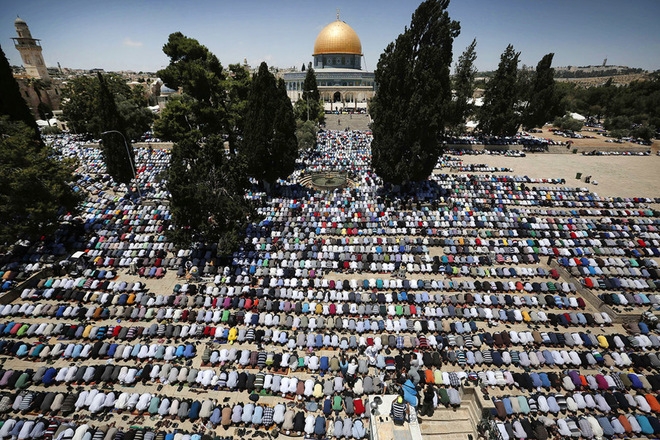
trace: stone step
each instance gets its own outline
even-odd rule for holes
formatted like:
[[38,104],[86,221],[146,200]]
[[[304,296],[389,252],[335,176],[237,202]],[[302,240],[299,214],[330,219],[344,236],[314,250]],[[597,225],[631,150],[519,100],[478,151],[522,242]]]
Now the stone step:
[[454,411],[450,409],[436,409],[432,418],[421,417],[423,420],[427,420],[433,422],[440,422],[456,420],[470,420],[470,414],[468,410],[463,408]]
[[435,435],[451,435],[464,436],[458,438],[467,438],[467,434],[472,434],[473,431],[471,422],[466,420],[458,420],[438,421],[432,420],[434,421],[425,421],[420,425],[422,433],[424,437]]
[[[450,433],[448,434],[423,434],[424,439],[428,439],[449,440],[469,440],[468,433]],[[472,438],[475,439],[474,434],[472,434]]]

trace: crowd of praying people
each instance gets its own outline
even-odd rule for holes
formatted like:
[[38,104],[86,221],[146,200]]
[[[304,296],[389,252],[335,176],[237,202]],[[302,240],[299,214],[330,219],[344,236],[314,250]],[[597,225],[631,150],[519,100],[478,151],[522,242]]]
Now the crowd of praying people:
[[[299,157],[296,171],[267,195],[256,186],[245,195],[258,202],[261,219],[248,227],[243,245],[229,258],[222,258],[213,243],[178,249],[165,235],[171,220],[165,183],[160,177],[167,167],[170,151],[156,148],[136,150],[138,181],[143,196],[107,178],[99,150],[71,135],[48,138],[63,157],[77,158],[80,164],[75,189],[87,195],[80,216],[63,215],[63,227],[55,241],[44,243],[20,261],[7,261],[2,276],[12,284],[19,274],[43,270],[46,253],[54,260],[74,251],[84,251],[86,265],[73,274],[71,265],[22,288],[14,303],[0,305],[0,399],[0,439],[189,440],[253,436],[302,435],[312,438],[368,438],[371,427],[369,396],[398,393],[390,415],[396,423],[410,421],[409,411],[430,419],[439,408],[459,409],[465,387],[476,387],[493,403],[492,420],[502,439],[660,435],[658,392],[660,388],[660,343],[655,326],[641,321],[620,329],[609,309],[595,307],[581,295],[588,288],[606,305],[644,310],[660,304],[660,274],[657,267],[660,222],[649,198],[602,198],[583,188],[568,187],[564,178],[537,179],[483,166],[462,167],[459,158],[443,157],[452,172],[432,175],[426,182],[395,188],[386,184],[370,169],[370,133],[325,131],[319,133],[317,146]],[[344,173],[350,178],[348,187],[321,192],[305,185],[308,174],[328,171]],[[139,428],[117,425],[117,420],[139,420]],[[161,282],[173,279],[171,290],[163,291]],[[194,266],[200,276],[188,276]]]

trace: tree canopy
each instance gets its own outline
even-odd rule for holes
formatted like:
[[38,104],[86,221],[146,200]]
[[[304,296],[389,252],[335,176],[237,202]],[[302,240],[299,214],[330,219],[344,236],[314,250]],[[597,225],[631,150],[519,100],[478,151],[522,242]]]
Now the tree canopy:
[[484,97],[484,103],[480,110],[479,127],[485,133],[500,136],[510,136],[516,133],[520,124],[520,115],[517,107],[520,94],[518,92],[518,65],[520,52],[516,52],[511,44],[506,49],[501,56],[498,68],[492,78],[487,82]]
[[[97,76],[78,76],[68,81],[62,92],[62,109],[64,118],[68,123],[69,128],[76,133],[90,133],[99,138],[101,132],[108,129],[103,118],[103,107],[101,101],[101,83]],[[121,119],[128,140],[137,140],[150,128],[155,116],[147,106],[144,87],[140,85],[132,89],[121,76],[113,73],[102,75],[104,82],[112,96]]]
[[6,115],[13,121],[21,121],[27,126],[34,131],[35,135],[39,133],[37,125],[33,115],[21,94],[20,89],[16,80],[13,75],[11,67],[0,45],[0,115]]
[[212,107],[218,107],[223,100],[225,93],[223,83],[225,77],[222,66],[217,57],[195,39],[187,37],[180,32],[176,32],[169,35],[168,41],[163,47],[163,51],[170,59],[170,64],[158,72],[158,76],[162,79],[166,86],[175,90],[182,86],[184,92],[198,101],[207,104]]
[[295,168],[295,161],[298,155],[297,140],[295,135],[296,125],[292,106],[286,92],[284,80],[277,80],[263,61],[253,78],[246,111],[245,123],[250,129],[246,131],[243,146],[239,152],[246,162],[249,175],[265,184],[267,188],[278,179],[287,177]]
[[422,3],[413,14],[410,26],[391,43],[380,57],[375,74],[375,81],[378,85],[378,91],[371,103],[370,110],[373,120],[372,165],[378,175],[388,182],[396,184],[426,179],[431,173],[441,152],[439,140],[449,122],[451,107],[451,90],[450,71],[453,41],[460,31],[459,23],[450,19],[447,9],[449,0],[427,0]]
[[44,235],[48,235],[58,228],[58,217],[62,209],[74,213],[79,200],[68,184],[72,179],[73,163],[69,161],[61,161],[53,155],[51,148],[44,146],[40,139],[34,137],[34,130],[21,121],[13,121],[6,115],[0,115],[0,132],[4,134],[0,139],[0,249],[12,244],[21,239],[34,240]]
[[604,122],[604,127],[608,130],[615,130],[617,136],[635,136],[649,141],[653,136],[657,138],[656,131],[660,126],[660,108],[657,104],[660,100],[660,71],[648,75],[647,79],[634,81],[626,85],[615,86],[611,78],[602,85],[587,87],[582,87],[572,83],[558,82],[557,87],[560,91],[562,106],[568,110],[577,112],[585,116],[593,122]]
[[249,184],[244,166],[238,158],[228,156],[223,147],[224,141],[221,136],[215,135],[209,137],[202,143],[193,136],[183,137],[174,145],[167,177],[167,186],[171,194],[171,214],[174,228],[168,231],[169,236],[176,244],[207,243],[218,243],[221,250],[228,253],[238,245],[253,212],[252,205],[244,198],[245,190]]
[[255,214],[253,206],[244,196],[249,183],[245,163],[242,158],[225,149],[226,140],[230,145],[239,138],[246,124],[241,115],[245,106],[244,99],[249,78],[246,71],[238,65],[230,66],[230,80],[226,78],[220,62],[208,49],[196,40],[177,32],[170,35],[163,49],[170,58],[170,64],[158,73],[168,87],[175,89],[182,88],[182,95],[168,102],[154,128],[157,136],[174,142],[167,178],[167,187],[171,194],[171,209],[174,228],[167,232],[174,242],[181,245],[189,245],[196,242],[218,243],[221,251],[230,252],[238,245],[247,223]]
[[58,217],[61,210],[75,212],[79,199],[68,184],[72,180],[73,162],[58,160],[51,148],[44,145],[31,112],[22,97],[7,60],[0,47],[0,134],[0,213],[0,250],[22,239],[33,240],[54,231],[58,225]]
[[303,121],[299,119],[296,122],[296,137],[298,141],[298,147],[299,151],[305,151],[313,148],[316,144],[318,129],[316,125],[311,121]]
[[232,153],[235,153],[244,136],[245,128],[245,115],[251,83],[251,79],[249,71],[243,66],[239,64],[229,64],[226,84],[226,91],[227,95],[226,104],[228,123],[228,142]]
[[103,137],[101,145],[103,158],[106,165],[107,173],[112,177],[115,182],[129,184],[134,176],[135,164],[135,160],[134,151],[127,138],[125,127],[125,121],[119,113],[113,96],[108,87],[104,77],[98,72],[98,80],[100,85],[99,100],[99,107],[101,119],[101,129],[104,130],[101,134]]
[[473,97],[475,87],[474,83],[477,70],[474,64],[476,57],[476,38],[472,42],[461,55],[458,60],[453,79],[453,86],[455,93],[453,104],[453,108],[450,117],[450,125],[454,132],[459,133],[463,131],[461,129],[474,110],[474,105],[471,101]]
[[325,116],[315,73],[314,69],[310,66],[307,70],[306,76],[303,85],[303,89],[302,98],[297,101],[294,109],[296,118],[304,122],[308,120],[320,123],[324,122]]
[[554,69],[551,67],[554,53],[549,53],[542,58],[537,65],[534,73],[530,91],[526,99],[527,104],[522,115],[522,122],[524,127],[528,129],[535,127],[541,127],[547,122],[551,121],[555,116],[559,116],[563,112],[560,107],[560,97],[555,86],[554,73]]

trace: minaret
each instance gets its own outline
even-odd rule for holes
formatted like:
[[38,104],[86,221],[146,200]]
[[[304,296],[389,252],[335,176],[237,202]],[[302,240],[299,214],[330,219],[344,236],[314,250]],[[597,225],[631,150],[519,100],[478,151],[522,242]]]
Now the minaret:
[[46,81],[50,80],[49,76],[42,54],[42,48],[40,45],[40,40],[32,38],[29,28],[25,21],[18,16],[14,22],[18,37],[13,39],[16,47],[20,54],[28,77],[40,79]]

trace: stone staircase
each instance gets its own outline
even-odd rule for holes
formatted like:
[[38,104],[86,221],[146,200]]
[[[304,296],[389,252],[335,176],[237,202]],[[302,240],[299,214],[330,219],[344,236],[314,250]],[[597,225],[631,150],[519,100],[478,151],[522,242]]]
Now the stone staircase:
[[423,418],[420,422],[420,426],[423,438],[428,439],[457,440],[467,440],[469,434],[476,438],[469,410],[461,407],[455,410],[447,409],[436,409],[432,419]]
[[422,435],[424,439],[450,440],[468,440],[470,434],[473,439],[477,439],[477,426],[481,420],[484,409],[489,409],[494,404],[489,400],[484,400],[479,394],[479,390],[472,387],[464,387],[461,393],[462,402],[460,407],[456,409],[448,408],[437,408],[432,418],[424,417],[419,417],[418,420]]

